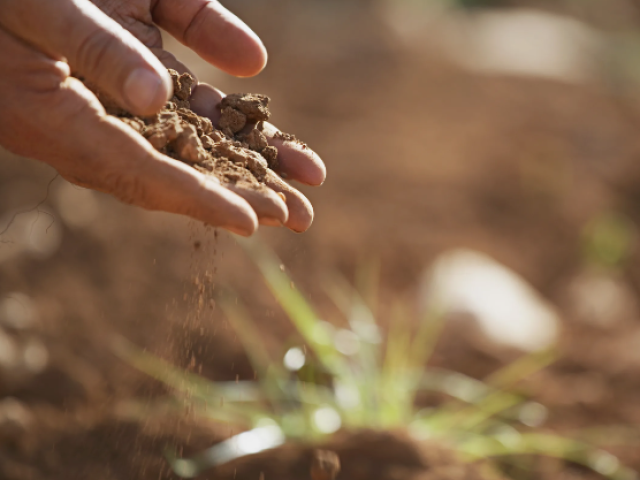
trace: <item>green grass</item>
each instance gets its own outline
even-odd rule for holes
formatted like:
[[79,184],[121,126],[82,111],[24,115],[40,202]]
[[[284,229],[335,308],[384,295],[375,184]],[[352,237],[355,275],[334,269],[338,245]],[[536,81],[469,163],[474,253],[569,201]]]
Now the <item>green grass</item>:
[[[356,273],[356,288],[337,276],[326,283],[325,291],[339,309],[347,326],[339,328],[333,323],[324,322],[280,266],[280,259],[256,240],[240,240],[241,244],[259,269],[269,289],[296,329],[300,342],[293,352],[285,347],[275,354],[266,348],[253,321],[246,310],[229,296],[219,299],[219,304],[235,330],[257,374],[257,380],[227,383],[210,381],[177,368],[124,342],[120,342],[117,352],[130,364],[173,388],[177,399],[200,415],[260,433],[266,424],[282,433],[283,439],[312,443],[325,440],[338,429],[407,429],[417,440],[438,439],[470,461],[493,458],[503,461],[511,457],[542,455],[560,458],[586,466],[613,480],[632,479],[636,475],[610,454],[581,440],[561,437],[540,428],[547,409],[518,393],[518,383],[554,362],[555,353],[548,351],[527,355],[481,381],[451,371],[426,367],[442,327],[444,317],[437,305],[431,305],[415,317],[406,299],[399,299],[392,304],[386,338],[377,320],[377,264],[367,263]],[[225,445],[218,445],[194,459],[169,458],[177,473],[189,477],[230,458]],[[445,400],[435,408],[423,409],[417,407],[416,397],[425,392],[438,393]],[[287,350],[299,359],[296,368],[284,368],[283,359]],[[299,365],[304,353],[304,366]]]

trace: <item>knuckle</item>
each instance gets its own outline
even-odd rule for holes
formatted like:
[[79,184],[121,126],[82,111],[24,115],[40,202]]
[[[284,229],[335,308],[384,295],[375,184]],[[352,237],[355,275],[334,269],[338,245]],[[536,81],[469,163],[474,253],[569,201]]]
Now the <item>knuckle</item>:
[[68,77],[70,73],[67,64],[61,62],[46,58],[36,56],[33,58],[22,60],[22,64],[20,69],[14,69],[14,74],[10,80],[16,87],[25,92],[39,94],[55,92]]
[[147,47],[152,48],[162,48],[162,37],[160,32],[157,27],[136,21],[136,22],[130,25],[124,25],[126,29],[130,32]]
[[83,74],[96,78],[106,65],[105,62],[109,56],[119,45],[120,40],[110,33],[104,30],[99,29],[89,32],[79,44],[76,51],[76,55],[72,62]]
[[[124,2],[121,0],[93,0],[99,7],[113,19],[137,38],[144,44],[149,47],[159,47],[162,43],[161,34],[158,28],[154,25],[150,7],[147,1]],[[157,3],[157,0],[153,0],[153,3]]]
[[219,6],[219,2],[208,0],[203,1],[198,10],[194,15],[190,23],[184,31],[183,38],[188,44],[192,42],[192,40],[202,34],[206,20],[212,11],[209,7],[213,6]]

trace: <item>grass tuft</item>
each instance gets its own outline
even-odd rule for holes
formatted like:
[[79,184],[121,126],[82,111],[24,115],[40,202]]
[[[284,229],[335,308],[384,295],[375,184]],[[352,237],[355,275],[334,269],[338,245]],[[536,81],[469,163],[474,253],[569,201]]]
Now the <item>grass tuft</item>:
[[[346,320],[347,327],[339,328],[320,319],[316,311],[280,266],[280,260],[259,241],[243,239],[239,242],[259,269],[266,284],[295,327],[302,343],[299,347],[286,347],[276,356],[266,349],[249,314],[229,296],[218,301],[242,343],[257,374],[257,381],[231,383],[213,382],[179,369],[122,341],[118,343],[117,353],[136,368],[174,388],[176,397],[187,407],[200,406],[197,412],[215,420],[237,425],[248,430],[230,440],[252,446],[251,451],[233,450],[224,442],[191,459],[169,458],[177,474],[189,477],[239,456],[275,447],[286,440],[313,443],[324,439],[341,429],[407,429],[416,440],[439,439],[470,461],[489,458],[506,461],[510,458],[541,455],[558,458],[585,466],[612,480],[630,480],[636,474],[622,465],[617,458],[583,440],[567,438],[541,430],[547,409],[516,392],[520,382],[551,364],[557,356],[552,350],[524,356],[481,381],[456,372],[429,367],[428,362],[443,326],[444,316],[438,306],[430,305],[415,318],[406,297],[392,303],[386,342],[377,318],[379,265],[371,263],[358,270],[356,288],[337,275],[325,284],[325,290]],[[424,392],[438,393],[445,399],[436,408],[419,408],[415,399]]]

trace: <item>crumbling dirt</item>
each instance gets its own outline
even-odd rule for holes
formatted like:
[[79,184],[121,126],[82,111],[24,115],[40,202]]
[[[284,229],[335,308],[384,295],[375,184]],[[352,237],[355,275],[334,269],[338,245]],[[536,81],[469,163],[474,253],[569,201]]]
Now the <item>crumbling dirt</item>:
[[[174,70],[168,69],[173,81],[174,95],[161,111],[154,116],[145,118],[135,116],[123,109],[106,95],[89,85],[96,94],[109,114],[115,116],[146,138],[153,147],[161,153],[190,165],[202,173],[214,176],[224,185],[231,184],[242,189],[265,190],[269,172],[278,170],[278,151],[275,146],[270,146],[264,133],[264,123],[270,119],[269,99],[266,95],[247,93],[231,94],[225,97],[219,105],[221,116],[217,125],[213,125],[210,119],[200,116],[191,110],[190,100],[195,81],[189,73],[181,74]],[[297,141],[294,135],[278,133],[276,138]]]

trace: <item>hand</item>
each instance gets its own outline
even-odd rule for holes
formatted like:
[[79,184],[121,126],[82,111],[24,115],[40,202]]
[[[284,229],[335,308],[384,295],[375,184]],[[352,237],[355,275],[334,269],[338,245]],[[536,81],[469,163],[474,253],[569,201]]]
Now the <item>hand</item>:
[[[144,139],[117,119],[107,115],[97,98],[78,80],[70,76],[71,71],[77,72],[111,96],[124,108],[137,115],[150,115],[160,110],[172,93],[166,66],[183,72],[187,69],[161,47],[160,26],[210,63],[238,77],[259,74],[266,62],[266,52],[261,42],[249,28],[215,0],[93,0],[0,0],[0,145],[17,154],[47,162],[66,179],[76,184],[111,194],[123,201],[148,209],[183,214],[242,235],[251,235],[259,224],[283,224],[297,232],[307,230],[313,218],[313,210],[307,198],[273,174],[269,187],[285,194],[286,204],[277,195],[246,199],[187,165],[159,153]],[[277,130],[268,124],[269,142],[278,148],[282,175],[309,185],[320,185],[325,179],[325,167],[316,154],[295,144],[286,144],[273,137]],[[223,95],[211,86],[199,84],[193,93],[192,108],[198,113],[216,120],[216,107]]]

